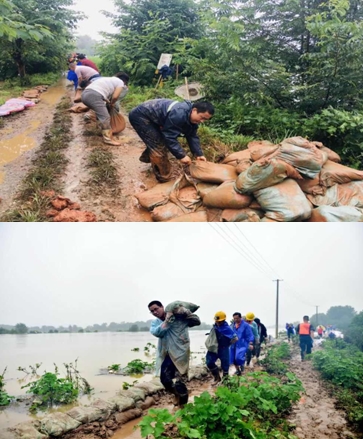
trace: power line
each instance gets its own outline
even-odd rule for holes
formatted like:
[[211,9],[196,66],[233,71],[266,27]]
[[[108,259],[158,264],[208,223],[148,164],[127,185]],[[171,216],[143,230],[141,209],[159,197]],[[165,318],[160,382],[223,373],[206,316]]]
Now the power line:
[[[218,229],[214,228],[214,224],[215,225],[217,224],[208,223],[213,230],[217,233],[230,245],[242,256],[246,259],[245,255],[241,252],[239,247],[235,245],[235,244],[232,239],[232,241],[230,241],[230,238],[227,234],[228,240],[220,233]],[[255,264],[249,261],[257,270],[261,271]],[[262,272],[266,277],[269,277],[266,273]],[[223,230],[222,228],[221,230]]]
[[246,236],[237,225],[235,222],[234,225],[242,236],[243,236],[250,245],[254,250],[261,258],[270,269],[273,273],[276,273],[276,270],[271,267],[270,265],[260,253],[255,247],[248,239]]

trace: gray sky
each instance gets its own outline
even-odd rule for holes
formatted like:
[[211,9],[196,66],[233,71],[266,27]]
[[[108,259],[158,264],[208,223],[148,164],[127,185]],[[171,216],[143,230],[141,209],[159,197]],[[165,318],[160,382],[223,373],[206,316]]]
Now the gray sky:
[[[42,325],[67,326],[72,323],[81,326],[95,323],[146,320],[151,318],[147,308],[149,301],[157,299],[166,304],[175,300],[186,300],[200,305],[199,315],[202,321],[212,322],[215,311],[224,310],[230,317],[235,310],[245,314],[251,310],[267,325],[274,325],[275,318],[276,277],[284,280],[280,285],[280,322],[299,320],[303,314],[315,314],[315,305],[319,305],[319,312],[326,312],[330,306],[350,305],[360,312],[363,308],[362,284],[363,228],[360,223],[269,224],[257,223],[202,223],[186,224],[178,223],[160,224],[150,223],[14,224],[1,223],[0,228],[0,324],[24,323],[28,326]],[[247,260],[245,255],[255,254],[259,264],[257,268]],[[227,242],[232,239],[239,247],[238,251]]]
[[71,9],[82,12],[87,15],[88,18],[78,23],[77,35],[89,35],[92,39],[101,40],[102,38],[99,34],[100,31],[115,32],[115,28],[111,24],[110,20],[99,11],[104,10],[110,12],[115,12],[113,0],[102,0],[101,2],[97,2],[88,0],[74,0],[74,4]]

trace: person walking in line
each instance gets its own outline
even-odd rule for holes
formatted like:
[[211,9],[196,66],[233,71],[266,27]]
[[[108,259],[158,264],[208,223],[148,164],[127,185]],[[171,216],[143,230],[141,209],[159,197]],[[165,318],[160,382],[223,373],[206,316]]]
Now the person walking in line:
[[176,404],[182,406],[188,402],[188,391],[187,387],[190,351],[189,328],[200,325],[200,319],[188,309],[181,307],[178,312],[173,314],[173,319],[168,317],[161,302],[153,299],[148,305],[149,312],[157,318],[151,322],[150,333],[159,339],[158,344],[156,364],[156,373],[160,375],[160,380],[167,391],[176,396]]
[[131,110],[129,114],[129,121],[141,139],[145,144],[146,148],[141,155],[139,161],[146,163],[151,163],[154,174],[159,182],[165,182],[172,179],[172,167],[168,157],[169,152],[184,165],[190,165],[191,159],[186,154],[177,139],[180,135],[184,135],[188,143],[190,150],[197,160],[206,161],[202,150],[197,132],[199,124],[211,119],[214,113],[214,108],[212,104],[208,102],[197,102],[193,103],[189,101],[180,102],[169,99],[153,99],[143,103]]
[[259,360],[261,349],[261,344],[266,340],[267,336],[267,330],[265,326],[261,321],[259,318],[255,318],[254,320],[257,325],[258,332],[259,336],[259,344],[256,344],[255,348],[255,352],[257,363]]
[[115,139],[114,140],[110,122],[111,118],[108,108],[117,107],[118,105],[118,100],[122,98],[122,94],[127,88],[129,77],[125,72],[120,72],[112,77],[101,77],[86,87],[82,94],[81,99],[84,104],[96,113],[97,118],[101,124],[102,130],[103,142],[110,145],[119,146],[122,144]]
[[257,324],[254,320],[255,316],[253,312],[250,312],[246,314],[245,319],[246,321],[250,326],[252,330],[254,338],[253,348],[252,350],[248,350],[246,354],[246,365],[248,366],[251,364],[251,367],[253,367],[253,362],[251,363],[252,357],[256,355],[256,347],[259,347],[260,343],[260,338],[258,332],[258,328]]
[[226,314],[222,311],[217,311],[214,317],[215,324],[213,326],[211,332],[214,331],[215,333],[217,343],[217,347],[216,351],[208,350],[206,356],[206,365],[211,372],[214,378],[214,381],[212,385],[217,385],[221,380],[219,368],[216,364],[216,360],[220,359],[223,374],[223,378],[228,377],[229,373],[230,358],[229,347],[238,341],[238,335],[233,331],[226,321]]
[[313,326],[309,322],[309,316],[305,315],[303,318],[303,322],[296,326],[296,333],[299,334],[300,345],[301,353],[301,359],[303,362],[305,358],[305,354],[311,354],[311,350],[313,345],[314,330]]
[[289,323],[287,329],[287,334],[288,340],[290,343],[292,339],[295,334],[295,332],[294,327],[292,323]]
[[237,342],[230,346],[230,364],[234,365],[236,369],[235,375],[240,376],[244,370],[244,368],[246,353],[248,350],[252,350],[254,346],[254,338],[252,330],[250,325],[244,321],[242,319],[241,313],[235,312],[233,315],[233,322],[231,325],[231,329],[234,331],[238,338]]

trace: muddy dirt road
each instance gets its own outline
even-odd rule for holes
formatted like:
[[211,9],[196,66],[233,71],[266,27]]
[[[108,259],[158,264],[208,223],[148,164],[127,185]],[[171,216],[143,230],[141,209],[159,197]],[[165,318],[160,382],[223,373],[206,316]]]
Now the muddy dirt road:
[[[154,186],[157,182],[150,170],[150,165],[141,163],[138,159],[143,149],[143,145],[136,134],[131,128],[127,119],[127,128],[118,136],[123,146],[117,147],[104,145],[99,131],[96,135],[89,135],[89,126],[84,119],[84,114],[72,114],[72,140],[66,151],[66,156],[68,163],[65,174],[60,177],[63,187],[62,195],[80,204],[82,210],[93,212],[96,216],[98,221],[136,221],[140,222],[151,221],[150,214],[146,210],[139,208],[134,194]],[[0,131],[2,139],[0,150],[0,215],[10,208],[21,183],[31,166],[31,162],[51,122],[57,104],[63,96],[67,95],[73,98],[73,89],[66,85],[64,78],[58,85],[49,88],[46,92],[42,93],[40,102],[36,106],[17,114],[4,118],[4,124]],[[90,177],[90,171],[87,165],[88,156],[95,147],[102,147],[108,149],[112,154],[117,173],[118,181],[117,190],[98,190],[88,184]]]

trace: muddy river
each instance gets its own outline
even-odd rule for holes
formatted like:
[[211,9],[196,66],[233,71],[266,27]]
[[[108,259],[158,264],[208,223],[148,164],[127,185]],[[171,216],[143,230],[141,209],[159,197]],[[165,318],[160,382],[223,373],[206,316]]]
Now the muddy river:
[[[151,379],[151,375],[129,377],[109,374],[101,375],[100,370],[112,364],[121,364],[122,368],[130,361],[138,358],[148,362],[153,360],[154,349],[146,356],[143,348],[149,343],[156,344],[157,339],[147,332],[137,333],[102,332],[98,333],[31,334],[21,335],[0,335],[0,374],[7,367],[5,375],[5,389],[10,396],[26,395],[26,390],[20,387],[30,382],[24,372],[18,371],[18,367],[29,369],[29,365],[33,366],[37,363],[42,363],[39,373],[54,372],[54,362],[58,367],[62,377],[65,370],[63,363],[74,362],[78,357],[78,370],[94,389],[92,396],[84,396],[79,400],[84,405],[91,399],[112,397],[121,386],[124,381],[131,383],[135,380]],[[0,428],[9,427],[31,418],[22,404],[20,405],[15,404],[7,408],[0,410]],[[192,364],[200,364],[200,360],[204,355],[205,330],[190,331],[192,358]],[[63,411],[69,410],[70,406],[66,406]],[[139,352],[131,350],[135,348],[139,348]],[[43,417],[39,413],[38,418]]]

